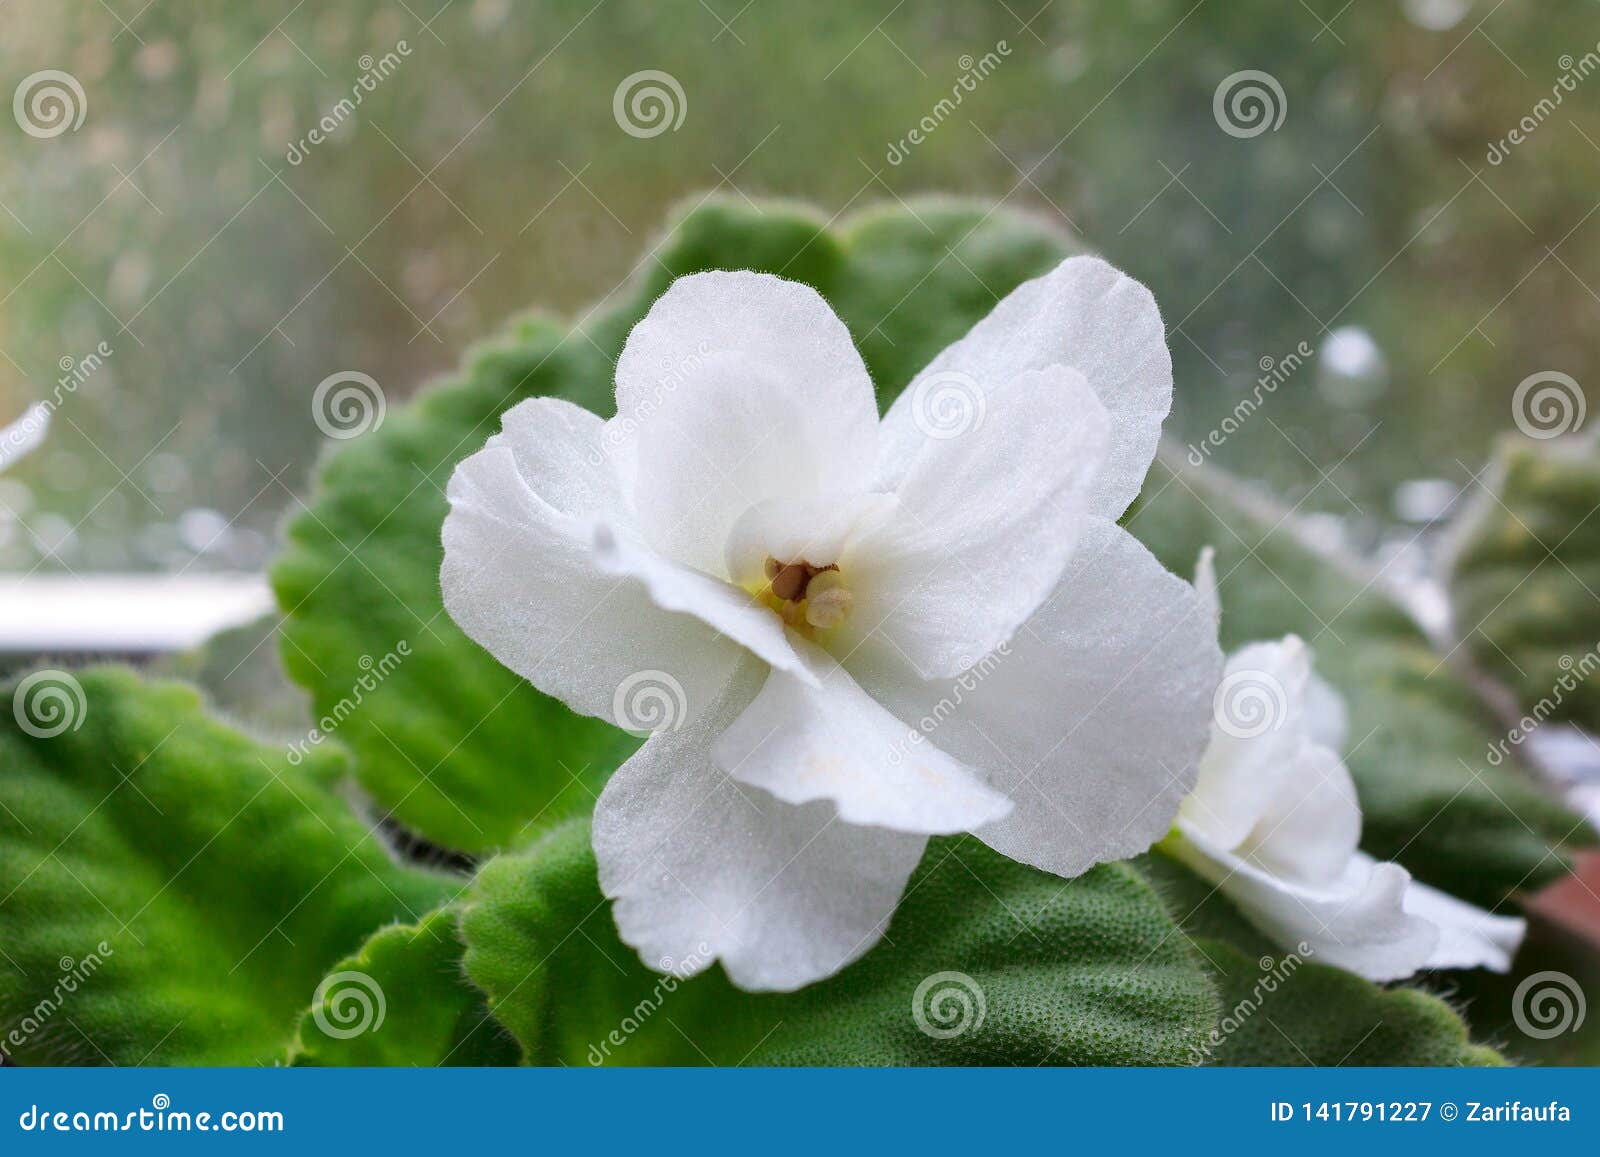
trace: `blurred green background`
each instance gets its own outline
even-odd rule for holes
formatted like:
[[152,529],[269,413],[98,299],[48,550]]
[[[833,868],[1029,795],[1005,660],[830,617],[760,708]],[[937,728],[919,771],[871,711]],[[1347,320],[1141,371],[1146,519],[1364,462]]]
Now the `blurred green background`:
[[[1212,459],[1333,517],[1363,546],[1429,517],[1478,469],[1522,379],[1547,369],[1594,381],[1594,326],[1600,307],[1600,75],[1584,77],[1498,165],[1488,153],[1600,43],[1600,6],[1590,0],[975,0],[831,0],[798,5],[765,0],[381,0],[221,3],[192,0],[6,0],[0,4],[0,79],[9,94],[42,69],[67,71],[83,88],[82,125],[51,137],[0,127],[0,425],[52,391],[103,342],[113,351],[60,405],[48,445],[0,478],[0,571],[259,568],[278,520],[304,496],[324,436],[311,419],[315,386],[339,370],[371,374],[394,405],[511,315],[534,306],[578,315],[621,283],[676,203],[708,193],[805,199],[829,216],[915,193],[948,192],[1033,210],[1072,230],[1155,289],[1170,328],[1179,392],[1171,433],[1197,442],[1253,389],[1265,358],[1278,362],[1304,342],[1317,352]],[[612,110],[618,85],[641,70],[668,72],[682,90],[682,124],[648,137],[626,133]],[[1220,85],[1240,70],[1268,72],[1282,90],[1281,124],[1247,137],[1224,132],[1212,104]],[[388,55],[392,64],[325,143],[291,149]],[[937,126],[894,163],[889,154],[925,116]],[[979,69],[958,107],[937,107]]]

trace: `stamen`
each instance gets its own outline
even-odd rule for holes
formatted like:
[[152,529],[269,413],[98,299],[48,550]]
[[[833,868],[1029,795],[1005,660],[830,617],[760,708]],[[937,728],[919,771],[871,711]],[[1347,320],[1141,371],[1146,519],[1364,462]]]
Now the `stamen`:
[[802,598],[810,577],[808,565],[802,562],[780,566],[771,579],[771,587],[774,595],[781,600],[790,601]]
[[848,617],[853,600],[852,593],[844,586],[837,563],[819,567],[802,560],[784,563],[770,557],[764,563],[764,573],[768,581],[767,589],[776,610],[787,625],[804,631],[807,627],[825,631],[838,626]]
[[853,600],[851,592],[845,588],[839,572],[835,569],[819,573],[811,580],[806,589],[806,621],[815,628],[824,630],[836,627],[843,623],[849,614]]

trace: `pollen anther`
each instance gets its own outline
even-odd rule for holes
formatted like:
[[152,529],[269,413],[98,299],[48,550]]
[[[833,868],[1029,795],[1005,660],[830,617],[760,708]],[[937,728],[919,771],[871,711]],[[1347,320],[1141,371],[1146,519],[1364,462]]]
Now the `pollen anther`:
[[824,630],[839,626],[848,616],[853,599],[851,593],[844,585],[837,563],[819,567],[802,560],[784,563],[769,557],[763,567],[774,606],[787,625],[797,628],[809,627]]
[[813,577],[806,589],[806,622],[815,628],[824,630],[839,626],[848,616],[853,600],[851,592],[843,586],[843,581],[837,569],[822,572]]

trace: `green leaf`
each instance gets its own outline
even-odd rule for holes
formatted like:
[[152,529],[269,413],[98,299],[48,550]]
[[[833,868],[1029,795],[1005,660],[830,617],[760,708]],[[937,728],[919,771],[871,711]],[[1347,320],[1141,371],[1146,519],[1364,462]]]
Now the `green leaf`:
[[1508,437],[1499,447],[1480,489],[1452,532],[1455,542],[1449,581],[1455,616],[1454,631],[1481,666],[1515,691],[1520,707],[1540,722],[1547,718],[1571,721],[1600,732],[1600,679],[1591,678],[1600,664],[1600,520],[1592,516],[1600,504],[1600,444],[1595,437],[1566,438],[1546,443]]
[[1202,546],[1215,545],[1223,608],[1222,631],[1226,648],[1296,632],[1313,646],[1317,670],[1343,694],[1350,711],[1350,736],[1345,757],[1356,781],[1364,812],[1363,847],[1378,858],[1397,860],[1424,880],[1486,907],[1503,906],[1516,892],[1533,889],[1567,872],[1566,846],[1593,839],[1582,821],[1537,787],[1513,760],[1495,767],[1485,757],[1494,735],[1487,708],[1401,608],[1349,563],[1310,548],[1292,517],[1215,469],[1178,461],[1168,452],[1155,465],[1127,525],[1171,570],[1190,576]]
[[876,383],[880,406],[886,409],[919,370],[984,317],[1018,284],[1044,273],[1083,247],[1044,219],[987,204],[932,198],[863,212],[842,225],[840,238],[848,259],[838,278],[817,286],[846,323]]
[[[320,727],[354,752],[357,778],[382,808],[438,845],[475,852],[517,842],[526,828],[586,810],[606,776],[639,742],[598,720],[577,716],[512,673],[463,635],[443,610],[438,581],[446,484],[457,459],[477,449],[497,428],[500,411],[533,392],[594,396],[610,368],[584,341],[563,343],[560,328],[533,320],[518,327],[509,341],[478,353],[465,375],[392,412],[376,434],[350,442],[326,462],[318,500],[287,526],[287,545],[269,576],[285,613],[283,659],[290,676],[310,690]],[[372,688],[361,686],[381,664],[389,673]]]
[[[637,747],[637,741],[596,720],[577,716],[517,678],[458,630],[443,609],[438,583],[445,486],[456,463],[498,431],[501,412],[530,395],[560,395],[605,415],[612,412],[612,364],[633,325],[675,276],[718,267],[765,270],[811,284],[832,301],[851,330],[887,402],[938,349],[958,337],[1018,283],[1049,268],[1071,248],[1063,238],[1028,217],[946,201],[917,202],[905,210],[868,213],[833,227],[808,210],[711,199],[687,214],[655,249],[619,302],[571,329],[540,318],[517,323],[504,339],[476,353],[463,374],[432,387],[411,405],[393,408],[377,431],[343,445],[321,471],[319,496],[288,526],[286,549],[272,567],[272,581],[285,616],[283,658],[291,677],[311,691],[317,713],[355,754],[358,779],[384,809],[437,844],[473,853],[518,845],[565,818],[585,812],[609,773]],[[395,653],[402,642],[409,652],[377,688],[355,691],[368,664]]]
[[1135,861],[1161,894],[1182,929],[1209,966],[1222,998],[1222,1016],[1200,1051],[1206,1063],[1234,1066],[1334,1065],[1381,1066],[1497,1065],[1504,1062],[1493,1049],[1470,1043],[1466,1025],[1444,1001],[1415,987],[1382,988],[1360,977],[1272,943],[1245,920],[1215,888],[1158,850]]
[[[283,748],[269,748],[207,717],[194,690],[172,683],[145,684],[129,671],[107,668],[4,687],[0,727],[0,1044],[20,1064],[259,1064],[281,1060],[300,1014],[328,966],[356,949],[372,930],[400,916],[413,919],[439,904],[457,887],[454,878],[398,867],[334,792],[345,767],[341,755],[321,748],[295,766]],[[65,715],[49,712],[51,688]]]
[[1197,949],[1211,961],[1222,995],[1224,1013],[1209,1045],[1212,1063],[1229,1066],[1491,1066],[1505,1063],[1491,1047],[1471,1044],[1466,1025],[1442,999],[1410,986],[1384,989],[1344,970],[1311,962],[1296,966],[1281,953],[1250,956],[1225,941],[1197,938]]
[[[1069,882],[1016,864],[969,837],[934,840],[881,944],[836,977],[792,994],[749,994],[732,988],[718,968],[686,981],[651,971],[619,939],[598,885],[587,825],[575,821],[526,851],[500,857],[484,867],[468,898],[462,923],[468,975],[488,994],[491,1011],[522,1043],[527,1061],[544,1064],[1169,1064],[1189,1062],[1213,1024],[1217,1005],[1202,964],[1175,931],[1153,890],[1127,865],[1105,865]],[[967,1027],[945,1036],[923,1031],[914,1012],[921,988],[921,1019],[935,1030]]]
[[380,930],[353,956],[337,963],[318,988],[323,1000],[304,1016],[291,1055],[292,1063],[304,1065],[382,1066],[499,1065],[516,1064],[519,1052],[515,1042],[489,1019],[483,996],[465,977],[461,962],[464,946],[457,933],[457,909],[445,906],[415,924],[395,925]]

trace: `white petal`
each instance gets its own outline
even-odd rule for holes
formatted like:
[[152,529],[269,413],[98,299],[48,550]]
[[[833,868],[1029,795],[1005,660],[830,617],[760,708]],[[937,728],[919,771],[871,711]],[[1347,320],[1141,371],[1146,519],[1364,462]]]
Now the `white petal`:
[[1012,809],[1009,799],[985,786],[979,774],[950,757],[881,707],[824,650],[797,638],[796,645],[818,685],[809,685],[784,672],[772,671],[757,697],[711,747],[714,760],[735,779],[761,788],[789,804],[831,800],[843,821],[926,834],[955,834],[1003,817]]
[[[1061,366],[1021,376],[994,395],[980,420],[955,435],[929,425],[900,477],[894,516],[855,542],[843,572],[856,600],[845,643],[879,632],[925,677],[956,674],[1009,639],[1054,589],[1085,525],[1091,487],[1107,452],[1109,425],[1104,409],[1080,375]],[[917,422],[916,414],[899,410],[887,422]]]
[[649,966],[688,974],[720,958],[734,983],[751,991],[790,991],[833,974],[871,948],[882,935],[925,845],[925,837],[846,823],[824,802],[796,807],[730,778],[710,760],[709,745],[751,699],[760,671],[749,663],[724,693],[716,710],[677,732],[658,732],[611,777],[595,808],[593,836],[603,892],[612,899],[619,932]]
[[[744,652],[694,617],[666,612],[654,604],[643,586],[602,572],[592,546],[593,519],[603,516],[625,523],[628,517],[599,447],[601,420],[573,405],[550,399],[534,399],[508,412],[505,432],[458,466],[447,488],[451,507],[444,524],[441,583],[446,609],[464,631],[510,669],[578,711],[638,729],[618,712],[618,696],[642,675],[654,680],[674,703],[671,724],[706,708]],[[528,488],[528,475],[547,487],[549,500]]]
[[1218,887],[1256,927],[1283,948],[1300,952],[1306,959],[1343,968],[1379,982],[1404,978],[1426,967],[1440,939],[1438,930],[1428,921],[1408,913],[1403,903],[1411,884],[1409,874],[1396,863],[1378,863],[1358,852],[1341,876],[1318,888],[1283,879],[1207,842],[1203,835],[1180,821],[1183,837],[1170,845],[1177,856]]
[[1216,845],[1232,849],[1241,843],[1259,823],[1284,781],[1292,777],[1295,757],[1305,737],[1304,698],[1311,667],[1308,649],[1293,635],[1280,642],[1249,643],[1230,656],[1214,694],[1210,740],[1202,758],[1194,793],[1184,801],[1182,812],[1186,820],[1204,830]]
[[1214,625],[1191,585],[1168,573],[1131,535],[1109,522],[1093,518],[1055,593],[1004,649],[983,658],[958,680],[922,681],[885,647],[866,646],[849,662],[860,683],[900,719],[911,721],[950,755],[987,773],[989,784],[1014,800],[1011,815],[974,833],[1007,856],[1058,874],[1075,876],[1096,863],[1139,854],[1169,829],[1181,799],[1191,790],[1222,662]]
[[1441,931],[1438,944],[1426,965],[1436,969],[1484,968],[1506,973],[1526,933],[1526,921],[1517,917],[1498,916],[1427,885],[1413,881],[1405,896],[1404,905],[1406,913],[1423,918]]
[[1318,743],[1336,752],[1343,752],[1348,738],[1348,711],[1343,697],[1333,685],[1313,671],[1307,684],[1305,703],[1307,734]]
[[[1305,687],[1303,706],[1306,721],[1303,729],[1317,743],[1337,753],[1344,751],[1348,729],[1348,714],[1342,695],[1326,680],[1311,671]],[[1208,545],[1202,549],[1197,561],[1195,587],[1220,624],[1222,613],[1218,580],[1216,575],[1214,548]]]
[[738,354],[804,393],[814,404],[816,416],[850,438],[859,439],[857,449],[876,449],[875,439],[864,436],[861,427],[878,419],[869,376],[846,327],[825,300],[810,286],[764,273],[745,271],[714,271],[685,276],[673,282],[630,333],[617,366],[618,415],[637,416],[666,394],[693,390],[694,371],[709,355]]
[[740,513],[760,500],[867,491],[876,468],[879,423],[870,379],[844,325],[817,292],[798,283],[751,272],[711,272],[676,280],[632,331],[617,366],[617,415],[612,424],[620,470],[638,506],[642,527],[660,553],[709,573],[719,574],[727,532]]
[[964,337],[937,356],[897,399],[886,422],[883,478],[896,480],[916,447],[900,441],[916,429],[912,422],[899,420],[898,412],[924,404],[938,391],[975,384],[988,392],[988,403],[1021,373],[1057,366],[1069,366],[1083,374],[1111,416],[1111,455],[1096,482],[1092,512],[1113,520],[1119,517],[1137,495],[1157,447],[1161,425],[1171,406],[1173,376],[1160,313],[1149,291],[1096,257],[1073,257],[1045,275],[1018,287]]
[[1356,851],[1361,835],[1362,815],[1351,775],[1336,753],[1304,738],[1289,758],[1287,775],[1277,779],[1278,786],[1252,832],[1234,851],[1276,875],[1311,883],[1340,878]]
[[489,438],[486,448],[503,446],[512,452],[521,481],[548,506],[575,519],[603,517],[625,525],[632,525],[631,507],[603,441],[605,423],[590,411],[565,400],[543,397],[524,400],[501,415],[501,432]]
[[594,531],[594,547],[598,565],[607,574],[627,577],[643,583],[652,601],[663,610],[693,615],[728,638],[738,642],[773,667],[794,673],[803,682],[810,683],[815,679],[793,650],[780,617],[739,587],[663,559],[619,536],[612,528],[601,522]]
[[731,580],[742,584],[764,580],[763,567],[769,557],[785,563],[805,561],[821,568],[838,562],[845,550],[857,537],[891,517],[898,503],[891,494],[859,493],[795,499],[773,499],[756,504],[743,513],[730,531],[726,549],[726,572]]

